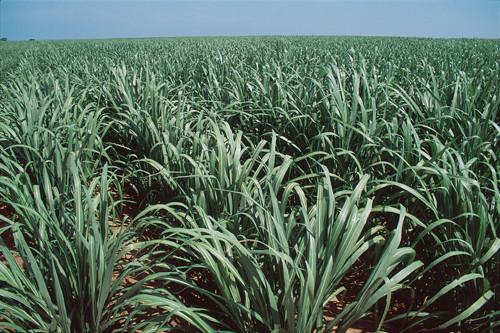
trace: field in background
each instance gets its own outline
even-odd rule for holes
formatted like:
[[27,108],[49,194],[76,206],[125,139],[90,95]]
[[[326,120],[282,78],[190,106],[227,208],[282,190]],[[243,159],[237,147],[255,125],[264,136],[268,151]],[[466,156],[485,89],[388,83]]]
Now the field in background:
[[499,40],[341,37],[208,37],[163,39],[2,42],[0,46],[0,276],[0,327],[12,332],[144,332],[169,331],[220,332],[343,332],[364,322],[367,331],[411,332],[425,330],[494,332],[500,328],[500,175],[500,44]]

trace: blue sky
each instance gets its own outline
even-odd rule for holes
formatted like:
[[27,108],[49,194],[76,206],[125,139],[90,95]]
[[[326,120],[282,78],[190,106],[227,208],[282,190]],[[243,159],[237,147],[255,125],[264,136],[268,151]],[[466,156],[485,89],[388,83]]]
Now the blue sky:
[[500,38],[500,0],[297,0],[293,1],[279,0],[270,1],[244,0],[222,1],[218,0],[180,1],[167,0],[145,1],[119,1],[115,0],[93,1],[49,1],[1,0],[0,35],[10,40],[43,39],[71,39],[94,38],[151,37],[222,35],[226,36],[241,35],[359,35],[374,36],[463,37]]

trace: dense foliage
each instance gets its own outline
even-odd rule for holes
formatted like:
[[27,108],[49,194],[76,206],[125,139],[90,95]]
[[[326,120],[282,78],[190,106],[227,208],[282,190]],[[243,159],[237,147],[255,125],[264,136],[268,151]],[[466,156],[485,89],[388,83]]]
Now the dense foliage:
[[[344,332],[365,316],[375,319],[373,330],[416,331],[430,329],[494,332],[500,325],[500,194],[498,178],[500,171],[500,43],[496,40],[452,40],[334,37],[240,37],[236,38],[181,38],[173,39],[5,42],[0,44],[0,234],[0,327],[17,332],[104,332],[176,330],[211,332]],[[335,314],[325,315],[328,305],[338,304]]]

